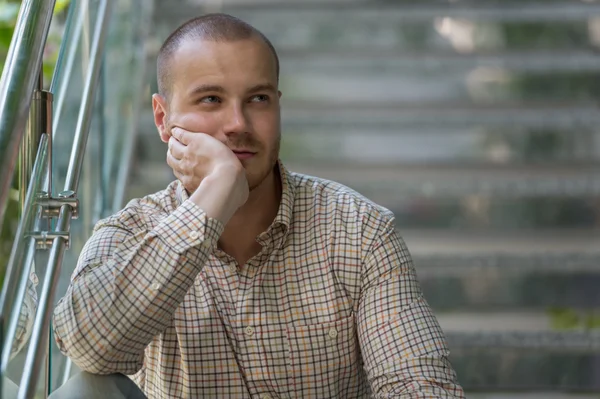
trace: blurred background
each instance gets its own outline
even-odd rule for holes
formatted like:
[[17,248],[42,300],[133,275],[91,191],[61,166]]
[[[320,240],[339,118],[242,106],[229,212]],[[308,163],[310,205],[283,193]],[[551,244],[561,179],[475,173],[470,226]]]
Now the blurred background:
[[[56,300],[63,295],[78,254],[96,221],[122,207],[127,200],[163,189],[174,178],[165,162],[166,147],[159,139],[153,123],[150,95],[157,91],[155,58],[164,38],[188,18],[209,12],[225,12],[243,19],[262,31],[273,42],[281,60],[283,135],[281,158],[291,170],[342,182],[396,213],[396,225],[412,253],[421,285],[449,340],[452,362],[469,398],[600,398],[600,112],[600,3],[593,1],[540,0],[418,1],[336,0],[173,0],[165,1],[115,0],[80,186],[81,216],[72,225],[71,249],[65,254]],[[73,43],[80,53],[68,78],[61,128],[54,132],[58,154],[54,161],[55,181],[64,179],[78,109],[67,105],[81,96],[82,78],[72,78],[86,66],[86,29],[91,31],[99,1],[84,1],[89,11],[83,34]],[[74,372],[51,343],[53,385]],[[52,23],[59,37],[68,25],[64,11]],[[18,355],[11,371],[17,381],[23,366]]]

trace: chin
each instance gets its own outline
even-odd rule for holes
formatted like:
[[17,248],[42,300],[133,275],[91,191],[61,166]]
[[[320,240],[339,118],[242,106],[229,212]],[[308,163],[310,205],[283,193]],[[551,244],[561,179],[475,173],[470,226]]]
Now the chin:
[[272,176],[273,176],[272,172],[275,165],[265,170],[261,170],[260,172],[251,173],[248,169],[247,172],[249,186],[249,190],[251,191],[261,186],[264,181]]

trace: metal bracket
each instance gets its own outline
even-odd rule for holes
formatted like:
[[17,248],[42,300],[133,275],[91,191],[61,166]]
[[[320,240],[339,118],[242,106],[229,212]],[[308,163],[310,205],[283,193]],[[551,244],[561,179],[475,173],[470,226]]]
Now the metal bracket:
[[34,231],[28,235],[36,240],[36,249],[46,250],[50,248],[54,239],[60,237],[64,239],[66,243],[67,248],[71,247],[70,246],[70,232],[58,232],[38,231]]
[[78,216],[79,201],[76,197],[74,191],[64,191],[58,194],[58,197],[49,197],[47,193],[43,193],[38,199],[38,203],[43,209],[43,214],[45,217],[54,218],[58,217],[62,206],[67,205],[71,207],[72,211],[72,218],[77,220]]

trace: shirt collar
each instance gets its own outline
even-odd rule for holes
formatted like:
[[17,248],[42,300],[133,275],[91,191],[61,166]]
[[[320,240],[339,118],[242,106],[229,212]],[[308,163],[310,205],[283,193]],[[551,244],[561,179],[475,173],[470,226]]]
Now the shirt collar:
[[[290,172],[286,169],[281,160],[278,160],[276,166],[278,170],[281,181],[282,192],[282,196],[278,212],[273,222],[266,232],[270,236],[274,232],[274,228],[281,226],[283,234],[281,243],[283,243],[291,225],[295,194],[296,189]],[[183,185],[180,181],[177,181],[175,192],[177,207],[190,198]]]
[[293,182],[290,172],[286,169],[280,159],[277,163],[278,170],[281,180],[282,196],[278,212],[271,226],[271,228],[277,225],[285,226],[284,234],[286,236],[291,224],[293,212],[295,193],[296,188]]

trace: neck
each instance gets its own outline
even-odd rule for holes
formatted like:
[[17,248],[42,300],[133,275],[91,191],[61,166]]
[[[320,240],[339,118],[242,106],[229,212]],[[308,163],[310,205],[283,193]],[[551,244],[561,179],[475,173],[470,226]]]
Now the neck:
[[243,256],[248,252],[252,252],[256,246],[256,237],[268,229],[277,215],[281,199],[281,181],[278,168],[274,167],[270,174],[256,187],[250,191],[248,200],[234,215],[228,222],[222,235],[219,241],[219,246],[227,253],[235,257]]

